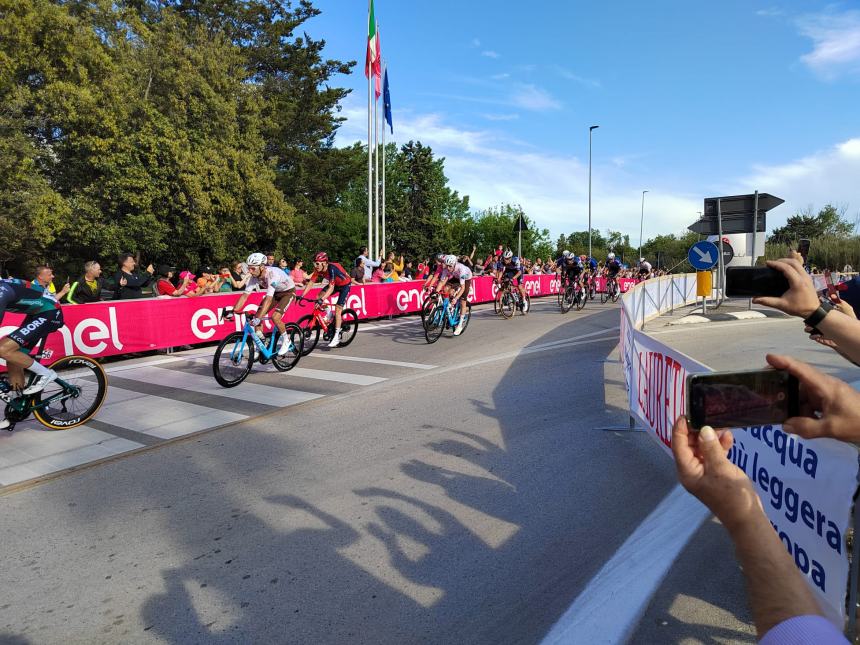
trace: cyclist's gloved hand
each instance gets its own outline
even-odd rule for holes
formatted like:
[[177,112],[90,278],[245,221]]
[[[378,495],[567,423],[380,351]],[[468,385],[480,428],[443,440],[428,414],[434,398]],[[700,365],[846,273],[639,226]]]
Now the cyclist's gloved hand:
[[233,320],[234,316],[234,310],[232,309],[225,309],[223,313],[223,318],[228,321]]
[[260,325],[261,323],[262,322],[260,318],[255,317],[251,319],[250,323],[252,327],[256,327]]

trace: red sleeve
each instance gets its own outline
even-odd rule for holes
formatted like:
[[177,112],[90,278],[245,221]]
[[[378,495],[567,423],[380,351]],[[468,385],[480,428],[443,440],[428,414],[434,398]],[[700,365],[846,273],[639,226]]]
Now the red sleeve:
[[176,289],[169,281],[165,280],[158,280],[157,288],[159,295],[172,295]]

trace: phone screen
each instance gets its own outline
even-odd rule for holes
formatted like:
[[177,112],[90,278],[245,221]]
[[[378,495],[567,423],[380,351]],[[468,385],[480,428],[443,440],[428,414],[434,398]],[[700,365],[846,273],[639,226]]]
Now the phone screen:
[[808,258],[810,247],[810,239],[800,239],[798,246],[798,251],[806,262]]
[[798,414],[798,380],[786,371],[765,369],[751,371],[693,374],[688,376],[687,391],[688,418],[693,429],[699,429],[707,424],[715,428],[733,428],[753,425],[778,424]]
[[726,271],[726,295],[730,297],[748,297],[769,296],[780,297],[789,289],[788,279],[779,271],[768,267],[728,267]]

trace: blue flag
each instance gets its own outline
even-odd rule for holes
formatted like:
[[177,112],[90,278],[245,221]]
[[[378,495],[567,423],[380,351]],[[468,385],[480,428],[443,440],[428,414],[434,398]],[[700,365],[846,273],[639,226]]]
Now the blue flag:
[[387,67],[384,72],[383,89],[384,116],[385,120],[389,125],[393,135],[393,124],[389,86]]

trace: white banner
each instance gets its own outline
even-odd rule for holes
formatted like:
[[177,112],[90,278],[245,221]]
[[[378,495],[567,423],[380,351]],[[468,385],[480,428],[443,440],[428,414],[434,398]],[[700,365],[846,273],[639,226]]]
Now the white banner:
[[[784,433],[779,425],[734,429],[735,444],[728,457],[750,477],[772,524],[786,548],[818,597],[826,614],[841,628],[844,624],[849,571],[845,534],[851,524],[853,499],[858,479],[858,450],[854,445],[827,439],[807,440]],[[622,298],[621,335],[620,349],[631,414],[652,437],[671,455],[672,426],[677,418],[685,413],[686,379],[688,373],[711,372],[710,368],[640,331],[642,323],[669,309],[671,305],[666,293],[680,294],[673,304],[678,307],[678,300],[695,301],[695,274],[663,279],[664,285],[651,280],[638,285]]]

